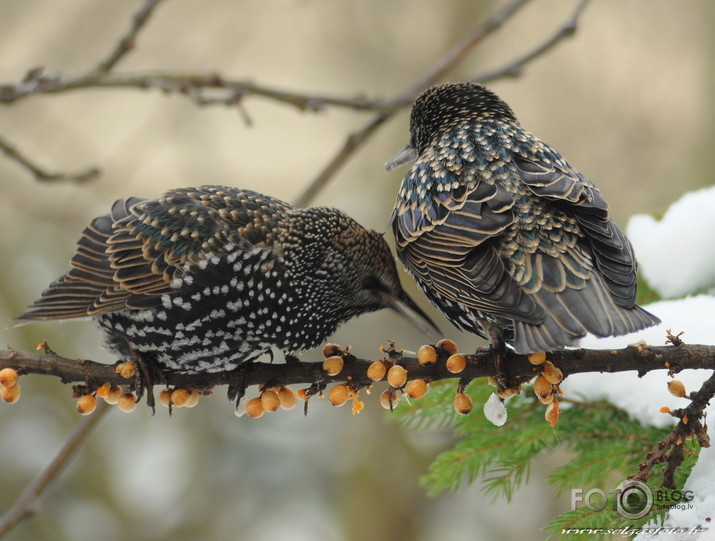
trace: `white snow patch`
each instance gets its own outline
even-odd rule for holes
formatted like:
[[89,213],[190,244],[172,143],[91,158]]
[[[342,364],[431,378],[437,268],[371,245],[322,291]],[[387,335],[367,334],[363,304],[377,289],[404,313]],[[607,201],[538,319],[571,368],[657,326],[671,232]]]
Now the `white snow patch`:
[[715,229],[715,186],[693,192],[687,193],[669,207],[660,222],[649,215],[636,215],[631,218],[627,227],[627,235],[632,243],[644,277],[650,286],[664,298],[678,297],[698,291],[707,291],[715,287],[715,250],[710,239]]

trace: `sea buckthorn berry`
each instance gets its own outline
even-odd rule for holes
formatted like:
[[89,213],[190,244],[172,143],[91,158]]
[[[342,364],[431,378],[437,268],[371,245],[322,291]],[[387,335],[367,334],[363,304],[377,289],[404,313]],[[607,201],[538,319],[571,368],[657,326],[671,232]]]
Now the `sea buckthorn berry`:
[[430,364],[436,362],[437,358],[437,354],[435,349],[430,345],[423,345],[418,349],[417,356],[418,360],[420,364]]
[[396,388],[400,388],[406,384],[407,380],[407,370],[400,365],[394,365],[387,371],[387,381],[391,386]]
[[160,392],[159,396],[159,400],[162,405],[166,407],[168,407],[171,401],[171,397],[172,391],[168,389],[164,389]]
[[120,375],[125,379],[129,379],[133,378],[136,374],[136,369],[135,365],[133,361],[126,361],[128,362],[119,363],[115,368],[115,372]]
[[534,383],[534,391],[536,395],[539,400],[545,399],[548,395],[552,394],[553,386],[543,375],[539,375],[536,379]]
[[267,412],[273,412],[277,411],[280,407],[281,403],[279,398],[276,392],[272,390],[266,390],[261,395],[261,399],[263,407]]
[[17,384],[19,376],[16,370],[12,368],[5,368],[0,371],[0,386],[7,387],[11,387]]
[[380,400],[381,406],[385,409],[389,410],[393,410],[399,402],[400,396],[397,392],[396,394],[392,389],[387,389],[380,394]]
[[461,373],[466,367],[467,362],[465,356],[460,354],[453,354],[447,359],[446,363],[446,367],[449,372],[455,374]]
[[297,397],[293,390],[287,387],[281,387],[277,393],[282,408],[286,410],[290,410],[294,408],[297,402]]
[[458,347],[454,341],[447,339],[442,339],[435,345],[439,348],[443,349],[451,355],[458,353]]
[[178,388],[171,392],[171,403],[177,407],[181,407],[185,406],[189,399],[191,393],[188,389]]
[[471,412],[473,407],[473,403],[471,398],[466,394],[462,392],[457,392],[454,399],[453,403],[455,411],[459,414],[465,415]]
[[347,386],[343,384],[339,384],[334,386],[329,390],[328,395],[328,399],[330,403],[334,406],[339,407],[344,405],[347,401],[349,397],[350,392]]
[[97,397],[104,398],[108,395],[111,390],[111,384],[107,382],[105,382],[105,383],[98,387],[95,393]]
[[326,373],[330,376],[334,376],[338,374],[342,371],[344,365],[344,361],[342,357],[338,356],[331,356],[326,359],[323,363],[323,368]]
[[553,428],[555,426],[558,420],[559,416],[559,403],[557,400],[553,400],[550,404],[547,405],[545,413],[545,418],[550,424]]
[[417,379],[410,381],[406,388],[406,391],[409,397],[413,399],[419,399],[423,397],[427,394],[429,387],[425,380],[420,379]]
[[107,404],[114,405],[118,404],[119,399],[123,392],[122,388],[120,386],[116,386],[111,388],[107,395],[104,399]]
[[256,419],[261,417],[265,412],[262,402],[261,397],[255,397],[248,401],[246,405],[246,414],[250,417]]
[[530,363],[534,365],[538,365],[543,364],[546,360],[546,353],[544,352],[538,352],[536,353],[532,353],[528,355],[528,359]]
[[672,380],[667,383],[669,392],[674,396],[678,397],[683,398],[687,396],[686,390],[684,384],[679,380]]
[[133,412],[137,405],[135,397],[133,393],[123,393],[119,398],[117,403],[118,407],[121,411],[128,412]]
[[374,361],[368,368],[367,372],[367,376],[370,380],[374,381],[378,381],[382,380],[385,376],[387,369],[385,363],[378,361]]
[[199,402],[200,394],[197,390],[193,389],[190,391],[190,395],[188,400],[185,405],[186,408],[191,408],[195,407],[198,403]]
[[97,404],[97,398],[93,395],[84,395],[77,400],[76,407],[78,412],[83,415],[88,415],[94,412],[96,408]]
[[0,388],[0,398],[5,402],[11,404],[16,402],[19,400],[21,392],[21,388],[19,384],[16,384],[9,387],[4,387]]
[[339,345],[331,343],[327,343],[323,348],[322,352],[325,359],[334,356],[338,356],[342,353],[342,349]]
[[518,386],[515,387],[508,387],[497,391],[497,395],[501,398],[503,399],[507,399],[519,393],[520,387]]
[[563,374],[561,370],[552,363],[550,361],[546,361],[543,365],[543,369],[541,375],[548,381],[553,384],[559,384],[563,379]]

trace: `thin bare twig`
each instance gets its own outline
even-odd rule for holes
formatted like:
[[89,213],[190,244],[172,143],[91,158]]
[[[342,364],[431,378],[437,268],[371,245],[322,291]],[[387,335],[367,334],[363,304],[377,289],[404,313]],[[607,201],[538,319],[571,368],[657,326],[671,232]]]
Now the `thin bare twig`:
[[0,538],[21,520],[33,513],[33,507],[45,490],[61,473],[70,461],[76,454],[88,436],[111,408],[103,404],[99,404],[94,414],[82,419],[75,427],[57,454],[44,470],[28,485],[13,505],[5,513],[0,519]]
[[532,62],[552,49],[563,40],[574,35],[577,29],[579,19],[583,11],[590,0],[580,0],[571,17],[562,24],[551,36],[522,56],[496,69],[477,75],[469,80],[480,83],[491,82],[504,78],[511,78],[521,76],[526,65]]
[[[526,4],[527,0],[517,0],[509,4],[482,23],[454,48],[446,54],[415,82],[392,99],[385,100],[385,105],[390,107],[377,112],[364,126],[349,135],[344,144],[295,201],[295,206],[308,206],[353,154],[390,118],[400,109],[412,103],[418,94],[425,88],[442,79],[475,47],[486,37],[497,30],[522,7]],[[589,0],[582,0],[566,22],[557,29],[549,38],[526,54],[500,68],[475,76],[472,80],[480,82],[487,82],[506,77],[513,77],[522,73],[526,65],[544,54],[566,38],[574,34],[581,14]]]
[[113,69],[120,60],[135,47],[138,34],[144,27],[152,15],[154,11],[163,0],[145,0],[141,8],[133,15],[130,27],[125,35],[121,38],[116,46],[105,60],[101,61],[93,71],[96,73],[106,73]]
[[100,174],[100,169],[93,168],[76,173],[49,172],[32,161],[22,153],[12,144],[0,135],[0,150],[9,158],[30,171],[36,180],[50,182],[65,181],[83,183],[95,180]]

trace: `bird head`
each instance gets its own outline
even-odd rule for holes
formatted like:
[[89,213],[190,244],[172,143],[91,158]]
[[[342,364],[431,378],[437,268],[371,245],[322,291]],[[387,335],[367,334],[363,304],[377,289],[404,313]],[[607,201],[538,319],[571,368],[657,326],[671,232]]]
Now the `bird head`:
[[486,87],[476,83],[464,82],[460,83],[449,83],[433,86],[422,92],[416,99],[411,112],[410,123],[410,138],[407,146],[399,152],[384,165],[388,171],[415,161],[440,133],[461,121],[498,119],[517,122],[516,118],[510,107]]

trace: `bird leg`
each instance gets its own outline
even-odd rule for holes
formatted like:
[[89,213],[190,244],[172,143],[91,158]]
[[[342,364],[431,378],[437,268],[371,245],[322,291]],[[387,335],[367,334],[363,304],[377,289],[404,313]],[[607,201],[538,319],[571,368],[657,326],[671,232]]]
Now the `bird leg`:
[[147,404],[152,411],[153,416],[155,413],[155,398],[153,392],[153,387],[155,383],[161,383],[165,381],[164,375],[158,367],[145,359],[137,351],[132,351],[132,360],[136,368],[134,385],[137,397],[137,402],[141,399],[146,390],[146,398]]
[[495,376],[498,386],[498,391],[501,391],[509,387],[508,377],[505,365],[505,360],[507,351],[505,342],[501,330],[496,326],[488,322],[482,321],[481,325],[489,339],[491,352],[495,355]]

